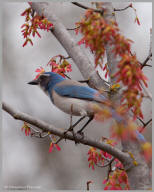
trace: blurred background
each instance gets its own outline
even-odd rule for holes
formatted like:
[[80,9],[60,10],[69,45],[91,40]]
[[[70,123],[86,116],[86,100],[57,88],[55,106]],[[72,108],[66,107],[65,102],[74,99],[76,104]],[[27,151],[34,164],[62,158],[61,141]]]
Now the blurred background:
[[[7,113],[3,111],[2,116],[3,120],[2,139],[2,151],[3,185],[5,189],[8,186],[32,186],[33,188],[63,190],[82,190],[86,189],[86,182],[91,179],[94,183],[90,185],[90,189],[100,190],[104,188],[102,181],[107,175],[107,169],[96,168],[94,171],[88,167],[87,154],[89,147],[82,145],[76,145],[70,141],[61,141],[60,145],[61,151],[54,150],[52,153],[48,153],[50,141],[48,138],[43,139],[27,137],[21,130],[23,122],[15,120]],[[36,76],[35,69],[41,66],[48,70],[46,66],[51,57],[59,54],[68,56],[64,49],[51,33],[40,31],[42,37],[40,40],[37,36],[33,41],[34,45],[32,46],[29,44],[23,48],[22,45],[24,41],[21,32],[21,26],[24,22],[24,18],[20,14],[30,6],[26,3],[4,3],[3,6],[3,94],[3,100],[16,109],[52,124],[57,127],[67,129],[69,126],[70,117],[54,107],[49,99],[38,87],[29,86],[27,83]],[[132,3],[137,10],[137,14],[141,24],[139,27],[135,22],[135,12],[130,8],[122,12],[116,12],[116,18],[122,33],[128,38],[132,39],[134,43],[132,47],[132,52],[136,52],[139,61],[143,62],[149,53],[150,35],[150,29],[152,26],[152,3]],[[84,12],[84,10],[75,6],[68,2],[51,3],[51,10],[62,22],[68,28],[75,28],[75,22],[79,21]],[[96,140],[100,140],[100,136],[109,137],[109,125],[94,121],[85,129],[85,134]],[[145,122],[151,118],[151,103],[148,99],[144,99],[143,107]],[[83,79],[78,69],[71,59],[69,61],[72,65],[73,70],[69,75],[72,79],[79,80]],[[144,67],[144,71],[148,78],[149,91],[152,91],[152,69]],[[146,138],[151,142],[151,123],[146,129],[145,134]],[[115,8],[122,8],[128,5],[128,3],[113,3]],[[77,42],[81,36],[76,36],[74,31],[69,31]],[[92,60],[93,58],[83,45],[82,49]],[[83,3],[89,6],[91,3]],[[79,118],[73,118],[74,121]],[[153,64],[150,60],[149,64]]]

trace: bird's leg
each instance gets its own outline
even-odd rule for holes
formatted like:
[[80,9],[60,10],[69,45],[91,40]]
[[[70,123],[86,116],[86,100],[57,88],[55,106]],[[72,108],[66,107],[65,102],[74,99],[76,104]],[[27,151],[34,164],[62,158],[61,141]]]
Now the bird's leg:
[[[65,136],[66,133],[73,130],[73,129],[79,122],[83,120],[86,116],[84,116],[80,118],[75,124],[71,126],[65,131],[64,132],[64,136],[60,138],[56,141],[56,144],[60,142]],[[73,131],[73,135],[74,137],[74,133]]]
[[71,126],[70,125],[69,129],[65,132],[72,131],[74,127],[78,125],[80,121],[81,121],[87,116],[84,116],[82,117],[75,123]]
[[[71,105],[71,110],[70,123],[70,127],[65,131],[64,132],[64,136],[65,138],[65,134],[70,131],[71,131],[74,137],[75,140],[75,134],[73,129],[79,122],[83,120],[86,116],[81,117],[77,122],[72,125],[72,117],[73,109],[73,105]],[[58,139],[56,143],[56,144],[60,142],[63,138],[64,137],[62,137]],[[76,141],[75,142],[76,144]]]
[[81,134],[82,136],[83,134],[83,132],[82,132],[89,123],[93,120],[94,116],[95,115],[91,115],[89,118],[89,119],[85,124],[77,133]]
[[[72,127],[72,119],[73,107],[73,103],[71,106],[71,110],[70,123],[70,130],[72,133],[75,141],[75,145],[76,143],[75,137],[74,130]],[[66,132],[63,133],[66,134]]]

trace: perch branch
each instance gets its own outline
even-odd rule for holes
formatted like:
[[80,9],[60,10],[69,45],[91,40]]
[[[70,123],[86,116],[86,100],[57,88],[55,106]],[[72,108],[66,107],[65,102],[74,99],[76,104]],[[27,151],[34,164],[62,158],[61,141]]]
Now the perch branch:
[[[60,137],[63,137],[63,132],[59,127],[59,129],[54,127],[54,126],[43,121],[33,117],[25,113],[24,113],[17,111],[9,105],[7,103],[3,102],[2,105],[2,109],[8,113],[13,117],[18,120],[21,120],[26,122],[37,127],[45,132],[50,132],[50,133]],[[70,133],[69,132],[65,134],[65,139],[76,141],[79,143],[90,146],[95,147],[99,149],[107,152],[118,159],[125,164],[129,164],[130,165],[132,161],[130,158],[129,154],[125,153],[120,150],[105,143],[101,142],[95,141],[87,137],[84,137],[82,140],[79,135],[76,135],[75,139],[74,140],[74,136]]]
[[104,165],[96,164],[97,166],[102,168],[105,167],[110,166],[115,159],[114,157],[111,159],[105,164]]
[[151,121],[152,123],[152,118],[145,123],[143,120],[138,117],[136,118],[143,124],[143,128],[145,128]]
[[152,53],[150,53],[145,60],[141,66],[141,70],[142,69],[146,66],[152,67],[152,66],[147,64],[147,63],[150,59],[152,57]]
[[97,9],[92,8],[84,5],[80,3],[74,2],[71,3],[81,8],[86,9],[90,9],[94,11],[94,12],[101,13],[102,15],[102,11]]
[[75,30],[81,27],[79,25],[78,27],[72,28],[67,28],[67,30]]
[[130,4],[124,8],[119,9],[115,8],[114,7],[114,11],[123,11],[127,9],[132,7],[132,5]]

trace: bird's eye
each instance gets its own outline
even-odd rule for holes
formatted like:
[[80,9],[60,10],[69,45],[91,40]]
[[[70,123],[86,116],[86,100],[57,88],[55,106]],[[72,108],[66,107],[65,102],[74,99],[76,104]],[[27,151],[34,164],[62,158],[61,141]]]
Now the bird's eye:
[[45,76],[41,75],[39,79],[41,80],[45,79]]
[[41,75],[40,76],[40,80],[44,80],[48,78],[48,75],[44,74],[43,74]]

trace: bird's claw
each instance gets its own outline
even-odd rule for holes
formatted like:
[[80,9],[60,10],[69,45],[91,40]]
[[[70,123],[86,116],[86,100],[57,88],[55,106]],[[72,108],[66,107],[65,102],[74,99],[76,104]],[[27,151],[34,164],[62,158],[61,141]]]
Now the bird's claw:
[[[76,134],[77,138],[80,140],[84,139],[84,132],[80,131],[79,130]],[[79,143],[79,141],[76,142]]]

